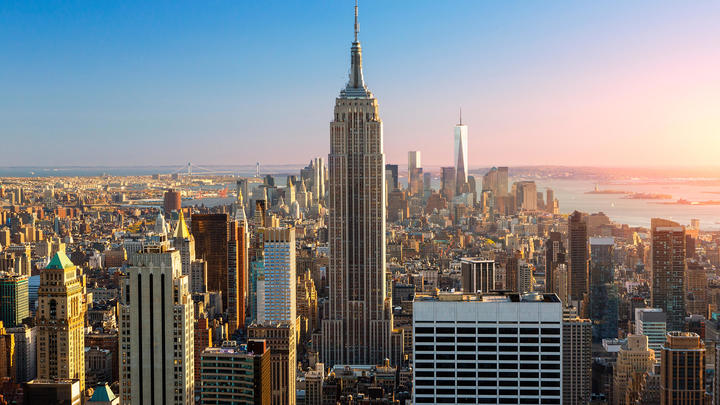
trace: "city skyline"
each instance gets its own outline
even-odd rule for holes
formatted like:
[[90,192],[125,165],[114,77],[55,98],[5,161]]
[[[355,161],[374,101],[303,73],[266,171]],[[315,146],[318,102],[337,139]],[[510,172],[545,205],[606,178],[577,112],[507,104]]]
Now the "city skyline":
[[[720,405],[720,166],[673,167],[674,160],[702,164],[713,150],[714,98],[691,100],[702,108],[678,109],[690,81],[713,91],[714,76],[687,75],[680,89],[670,62],[632,82],[609,83],[619,54],[628,55],[641,43],[637,35],[623,36],[627,14],[604,14],[607,4],[412,3],[341,10],[329,5],[281,2],[252,4],[153,2],[149,4],[54,3],[0,6],[0,48],[4,18],[13,13],[37,19],[49,11],[55,18],[20,30],[40,36],[77,24],[76,31],[62,30],[48,42],[68,65],[20,60],[27,79],[51,66],[56,77],[38,75],[23,95],[17,76],[1,79],[17,60],[0,66],[0,87],[3,79],[14,84],[0,103],[0,121],[9,127],[34,130],[47,138],[11,136],[4,157],[10,160],[47,158],[43,167],[0,167],[0,404],[143,405],[232,403],[254,405],[452,404],[593,405]],[[323,59],[336,20],[353,30],[342,30],[347,74],[337,80],[328,136],[318,145],[305,133],[320,119],[315,114],[317,95],[337,62]],[[622,10],[643,15],[632,28],[662,50],[671,45],[664,36],[690,27],[704,31],[695,20],[681,18],[699,10],[685,7],[661,30],[648,29],[675,5],[647,10],[633,3]],[[638,166],[649,155],[665,167],[592,168],[593,159],[620,160],[633,155]],[[645,137],[627,134],[652,120],[652,128],[674,132],[667,145],[651,131]],[[468,34],[513,32],[507,41],[478,41],[468,48]],[[453,131],[440,120],[457,100],[461,106]],[[538,159],[578,160],[583,166],[535,165]],[[225,53],[246,32],[251,39],[234,48],[251,51],[241,56]],[[22,52],[45,56],[46,48],[24,41]],[[635,107],[623,96],[651,89]],[[692,62],[712,69],[714,51]],[[613,34],[593,48],[587,34]],[[370,34],[366,43],[360,29],[367,13]],[[171,140],[154,134],[176,128]],[[491,74],[506,61],[515,68]],[[652,115],[651,104],[672,114]],[[112,42],[123,29],[130,29],[116,46]],[[497,93],[475,90],[491,83]],[[100,76],[114,69],[116,82]],[[605,113],[603,125],[587,125]],[[396,124],[384,127],[385,112]],[[688,42],[701,49],[707,39]],[[106,168],[88,167],[95,158]],[[415,44],[395,52],[393,45]]]
[[[388,162],[404,162],[407,150],[421,150],[427,167],[452,164],[452,130],[460,106],[469,129],[469,166],[517,165],[666,166],[713,165],[720,124],[712,114],[720,104],[719,59],[713,45],[720,8],[714,4],[605,3],[592,5],[551,2],[516,6],[469,2],[404,4],[364,1],[360,37],[368,48],[370,86],[381,90]],[[261,155],[268,164],[305,161],[328,152],[326,126],[332,117],[327,111],[348,67],[344,40],[351,32],[344,22],[348,14],[346,2],[299,4],[282,2],[267,6],[254,4],[202,5],[168,3],[108,5],[48,2],[40,4],[9,3],[0,8],[1,46],[10,57],[0,69],[0,83],[9,95],[0,102],[0,132],[22,150],[5,159],[5,165],[18,166],[177,164],[188,161],[251,165]],[[268,125],[279,111],[288,119]],[[202,139],[206,147],[196,148],[192,139]],[[290,101],[282,106],[275,102],[281,95]],[[51,142],[54,148],[33,148]]]

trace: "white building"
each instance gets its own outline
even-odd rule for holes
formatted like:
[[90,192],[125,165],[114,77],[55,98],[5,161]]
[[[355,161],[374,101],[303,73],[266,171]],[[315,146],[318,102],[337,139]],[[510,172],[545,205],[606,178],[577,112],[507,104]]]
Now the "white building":
[[273,324],[283,322],[296,322],[296,266],[295,233],[294,228],[263,228],[264,279],[262,283],[258,279],[258,291],[257,296],[259,301],[263,299],[264,303],[258,301],[258,324]]
[[562,404],[562,304],[555,294],[484,294],[441,293],[436,296],[418,296],[413,305],[413,350],[414,404],[465,403]]
[[635,334],[640,335],[644,335],[648,337],[648,346],[655,351],[655,358],[658,365],[661,361],[662,353],[661,347],[665,344],[666,336],[666,329],[667,321],[666,314],[659,308],[635,308]]
[[454,163],[456,171],[456,186],[459,192],[463,192],[461,187],[467,184],[468,168],[468,127],[462,124],[462,117],[460,117],[460,123],[455,126],[454,131]]
[[122,404],[137,403],[193,404],[194,378],[194,320],[193,303],[190,295],[188,276],[182,274],[181,254],[175,250],[166,250],[159,246],[152,246],[130,256],[130,265],[122,287],[120,310],[120,394]]

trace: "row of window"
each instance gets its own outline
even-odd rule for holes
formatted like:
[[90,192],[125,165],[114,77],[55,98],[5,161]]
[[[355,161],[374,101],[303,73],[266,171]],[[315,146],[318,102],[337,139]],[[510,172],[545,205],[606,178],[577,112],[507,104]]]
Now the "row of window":
[[464,351],[493,352],[530,352],[535,353],[560,352],[560,345],[546,345],[542,346],[534,345],[517,346],[491,345],[486,346],[482,345],[443,345],[439,344],[435,345],[425,345],[419,344],[414,347],[415,352],[434,352],[439,351],[460,352]]
[[[416,378],[422,378],[426,377],[435,378],[471,378],[474,380],[461,380],[451,381],[457,383],[457,385],[476,385],[477,381],[474,378],[481,378],[486,377],[491,378],[536,379],[541,378],[545,380],[550,379],[560,379],[560,373],[544,371],[542,373],[530,371],[522,371],[518,373],[517,371],[502,371],[498,372],[492,371],[487,372],[483,371],[476,372],[474,371],[425,371],[417,370],[415,373]],[[422,380],[429,383],[433,380]]]
[[560,363],[524,363],[520,364],[516,363],[460,363],[428,362],[415,362],[416,369],[431,369],[435,368],[440,369],[487,369],[512,369],[535,370],[541,368],[545,370],[560,369]]
[[[415,360],[445,360],[494,361],[518,361],[518,354],[499,354],[501,355],[491,354],[457,353],[419,353],[415,355]],[[546,354],[541,355],[533,354],[519,354],[519,361],[560,361],[560,355]]]
[[505,327],[480,327],[476,328],[472,327],[450,327],[440,326],[438,327],[415,327],[414,332],[417,334],[477,334],[496,335],[501,334],[518,335],[516,334],[527,335],[537,335],[541,333],[544,335],[560,335],[560,328],[542,327],[543,328],[531,327],[515,327],[511,328]]
[[415,400],[416,403],[426,403],[430,404],[441,403],[448,403],[453,404],[457,403],[464,404],[528,404],[555,405],[560,405],[560,398],[549,398],[545,397],[541,398],[535,397],[526,398],[508,397],[489,397],[485,398],[469,397],[444,397],[422,396],[418,396]]
[[507,337],[499,336],[480,336],[476,337],[472,336],[434,336],[420,335],[415,337],[415,342],[434,342],[453,343],[456,341],[459,343],[488,343],[492,344],[497,343],[536,343],[560,343],[560,337],[516,336]]
[[491,378],[475,380],[459,380],[455,381],[447,379],[439,380],[432,380],[418,379],[416,383],[416,387],[455,387],[467,389],[473,387],[483,388],[494,387],[518,387],[523,388],[528,387],[559,388],[560,384],[559,373],[543,373],[543,376],[547,374],[559,374],[554,380],[547,380],[552,377],[543,377],[541,380],[537,378],[528,380],[508,379],[510,380],[496,380]]

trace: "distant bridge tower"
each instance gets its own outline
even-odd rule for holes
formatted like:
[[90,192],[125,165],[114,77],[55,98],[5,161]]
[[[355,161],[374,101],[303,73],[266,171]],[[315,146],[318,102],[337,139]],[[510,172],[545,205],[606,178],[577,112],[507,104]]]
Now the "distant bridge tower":
[[258,178],[260,177],[260,163],[258,162],[256,162],[256,170],[255,177]]

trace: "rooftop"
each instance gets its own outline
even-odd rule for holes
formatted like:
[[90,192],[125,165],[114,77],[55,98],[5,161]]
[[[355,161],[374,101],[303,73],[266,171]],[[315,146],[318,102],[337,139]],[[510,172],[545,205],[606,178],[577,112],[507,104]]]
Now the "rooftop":
[[58,251],[46,267],[46,269],[58,269],[60,270],[75,266],[73,262],[69,259],[65,253],[61,251]]
[[94,390],[93,394],[89,401],[90,402],[109,402],[113,401],[116,397],[115,395],[107,384],[99,384]]
[[416,295],[415,301],[442,301],[455,302],[460,301],[492,303],[503,302],[532,302],[561,303],[556,294],[545,294],[532,292],[526,293],[497,292],[470,294],[459,292],[439,292],[433,295]]

